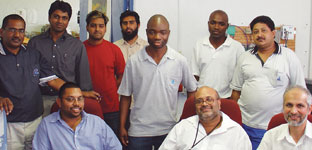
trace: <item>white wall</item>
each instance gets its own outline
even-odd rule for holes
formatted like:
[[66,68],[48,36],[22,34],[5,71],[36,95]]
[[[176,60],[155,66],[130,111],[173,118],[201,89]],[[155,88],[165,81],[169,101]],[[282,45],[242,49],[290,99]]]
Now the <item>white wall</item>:
[[191,58],[191,52],[196,40],[208,34],[208,27],[207,22],[211,12],[217,9],[221,9],[227,12],[231,24],[242,26],[248,26],[252,19],[260,15],[267,15],[271,17],[277,26],[283,25],[291,25],[295,26],[297,30],[296,35],[296,53],[300,59],[304,69],[305,77],[312,78],[312,71],[309,72],[309,56],[312,55],[310,51],[311,34],[311,7],[312,9],[311,0],[299,0],[297,1],[291,0],[221,0],[217,1],[205,0],[134,0],[134,8],[139,14],[141,18],[141,27],[139,33],[140,36],[146,38],[145,31],[146,27],[146,23],[149,17],[156,13],[160,13],[167,17],[170,23],[171,33],[169,41],[169,45],[179,51],[189,59]]
[[[41,27],[46,24],[49,24],[48,19],[48,12],[50,5],[56,0],[0,0],[0,23],[2,26],[2,21],[4,17],[8,15],[13,13],[17,13],[19,14],[21,9],[23,14],[23,17],[27,23],[26,30],[28,32],[33,31],[40,32]],[[71,5],[72,9],[72,16],[68,26],[71,31],[74,31],[79,32],[79,26],[77,23],[77,15],[79,8],[79,0],[64,0],[67,2]]]

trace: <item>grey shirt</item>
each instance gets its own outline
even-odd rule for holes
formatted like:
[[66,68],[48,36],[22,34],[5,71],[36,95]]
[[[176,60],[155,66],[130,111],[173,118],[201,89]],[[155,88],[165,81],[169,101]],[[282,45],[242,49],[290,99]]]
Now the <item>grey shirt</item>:
[[[89,69],[89,65],[85,47],[81,41],[65,32],[56,42],[53,41],[51,36],[48,29],[48,31],[34,37],[29,41],[28,46],[34,47],[40,51],[43,56],[47,59],[51,68],[57,76],[67,82],[73,82],[79,85],[83,91],[88,91],[92,90],[92,83],[90,74]],[[52,92],[52,89],[49,89],[49,91],[44,90],[43,93],[47,95],[55,95],[56,92]]]

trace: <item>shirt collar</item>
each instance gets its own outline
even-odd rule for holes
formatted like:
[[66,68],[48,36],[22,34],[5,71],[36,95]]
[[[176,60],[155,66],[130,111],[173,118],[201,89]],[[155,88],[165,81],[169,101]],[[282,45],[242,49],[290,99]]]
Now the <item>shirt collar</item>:
[[[134,43],[131,45],[142,45],[142,40],[139,36]],[[129,43],[122,38],[121,41],[122,39],[122,44],[125,45],[130,45],[131,46]]]
[[[57,114],[49,121],[51,122],[55,122],[63,120],[61,117],[60,112],[60,110],[56,112]],[[85,121],[87,118],[87,113],[84,111],[81,112],[82,116],[82,121]]]
[[[150,58],[152,57],[147,54],[146,49],[147,46],[145,46],[143,50],[139,51],[141,52],[139,56],[139,60],[144,61],[149,59]],[[175,55],[174,54],[173,49],[171,49],[167,44],[167,51],[163,57],[162,59],[165,58],[171,59],[175,59]]]
[[[274,41],[274,43],[276,48],[274,52],[272,53],[275,54],[281,54],[281,49],[277,42]],[[250,52],[253,54],[257,54],[258,48],[259,47],[255,46],[254,49],[253,48]]]
[[[227,46],[228,48],[231,44],[233,40],[227,33],[226,37],[226,41],[225,39],[224,43],[219,47],[223,46]],[[204,45],[208,45],[212,47],[213,47],[209,39],[209,36],[206,36],[204,39],[203,43]]]
[[[0,54],[2,55],[6,55],[6,51],[8,51],[3,47],[2,43],[2,39],[0,42]],[[22,44],[20,47],[20,50],[22,50],[26,51],[26,47]]]
[[[43,35],[45,38],[49,38],[52,39],[50,32],[50,28],[45,32],[44,31]],[[69,35],[66,29],[63,35],[62,35],[60,39],[66,40],[65,39],[71,36]]]
[[[277,137],[277,141],[278,139],[279,141],[284,139],[284,138],[286,139],[287,137],[292,138],[290,135],[289,130],[288,123],[284,124],[283,123],[283,128],[281,134]],[[303,135],[303,136],[310,137],[308,138],[312,139],[312,124],[307,120],[305,131]]]

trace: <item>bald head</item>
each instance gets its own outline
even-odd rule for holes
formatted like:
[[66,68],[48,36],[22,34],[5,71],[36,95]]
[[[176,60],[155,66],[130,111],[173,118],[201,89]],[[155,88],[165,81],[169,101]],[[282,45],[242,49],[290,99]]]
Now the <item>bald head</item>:
[[200,97],[202,96],[200,95],[208,95],[215,98],[216,99],[220,99],[218,92],[214,89],[207,86],[203,86],[198,89],[197,90],[195,94],[195,99],[199,98]]
[[222,16],[222,17],[226,22],[227,24],[228,22],[228,15],[226,14],[227,13],[222,10],[214,10],[216,11],[212,12],[209,18],[209,20],[211,20],[216,16],[214,15],[218,15]]
[[157,14],[155,15],[153,15],[149,20],[147,24],[147,28],[149,28],[153,25],[158,24],[162,24],[167,26],[169,30],[169,23],[167,19],[163,15]]

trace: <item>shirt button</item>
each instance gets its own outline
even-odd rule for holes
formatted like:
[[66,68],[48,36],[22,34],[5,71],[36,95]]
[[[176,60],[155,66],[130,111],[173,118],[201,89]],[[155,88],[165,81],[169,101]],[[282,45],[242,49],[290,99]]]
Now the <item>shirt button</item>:
[[18,67],[21,65],[19,64],[15,65]]
[[53,92],[53,89],[50,89],[50,92]]
[[55,55],[54,55],[51,57],[55,58]]
[[52,70],[54,67],[55,66],[51,66]]
[[54,47],[56,47],[56,44],[54,44]]

